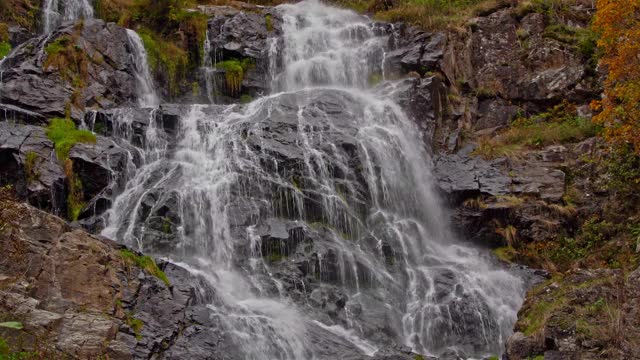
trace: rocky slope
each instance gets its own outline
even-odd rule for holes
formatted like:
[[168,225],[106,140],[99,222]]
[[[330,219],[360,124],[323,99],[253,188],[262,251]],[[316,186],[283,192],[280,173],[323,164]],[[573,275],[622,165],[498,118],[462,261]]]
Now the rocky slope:
[[0,240],[5,256],[0,265],[0,315],[2,320],[21,321],[25,327],[24,331],[0,330],[1,336],[14,346],[32,350],[37,358],[57,358],[68,357],[85,359],[106,356],[111,359],[155,358],[177,358],[171,355],[174,348],[182,348],[185,341],[189,341],[189,348],[180,350],[180,354],[216,354],[219,350],[212,332],[205,339],[200,332],[202,324],[212,322],[207,318],[200,318],[198,314],[214,296],[203,280],[192,276],[187,271],[169,263],[159,263],[157,268],[153,261],[134,254],[109,240],[91,235],[68,224],[64,220],[11,199],[8,190],[3,188],[0,201]]

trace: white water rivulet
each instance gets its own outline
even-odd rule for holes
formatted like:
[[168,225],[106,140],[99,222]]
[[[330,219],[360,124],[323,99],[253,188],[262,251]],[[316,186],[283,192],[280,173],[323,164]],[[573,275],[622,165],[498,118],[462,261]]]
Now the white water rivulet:
[[523,281],[506,271],[493,266],[486,253],[456,240],[448,228],[447,215],[434,190],[429,158],[418,128],[386,92],[367,89],[370,74],[381,73],[386,37],[374,35],[373,25],[365,18],[348,11],[331,8],[312,1],[278,6],[284,19],[283,69],[270,77],[278,92],[255,100],[247,105],[192,105],[181,117],[173,146],[158,140],[154,126],[147,128],[146,160],[110,209],[104,234],[142,251],[166,257],[208,280],[217,295],[209,306],[210,316],[219,320],[235,348],[229,359],[313,359],[368,358],[394,344],[405,345],[417,353],[447,357],[459,356],[473,358],[500,354],[522,301]]

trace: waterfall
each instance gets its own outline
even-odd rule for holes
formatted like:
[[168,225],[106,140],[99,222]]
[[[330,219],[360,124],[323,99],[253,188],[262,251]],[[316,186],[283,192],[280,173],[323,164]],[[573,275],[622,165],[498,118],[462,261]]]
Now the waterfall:
[[[211,317],[218,318],[242,359],[331,359],[370,356],[391,342],[400,343],[421,354],[480,358],[500,354],[513,326],[524,293],[521,279],[493,265],[487,253],[457,240],[449,228],[446,211],[436,193],[429,159],[420,131],[388,94],[375,93],[368,89],[368,77],[380,73],[387,37],[374,35],[371,21],[350,11],[331,8],[313,0],[277,6],[284,20],[284,68],[272,79],[279,92],[257,99],[245,106],[189,105],[181,116],[173,150],[161,152],[141,166],[108,212],[107,226],[103,234],[142,251],[166,257],[206,279],[216,290],[216,298],[208,307]],[[334,299],[336,309],[314,306],[325,299]],[[157,137],[156,129],[146,134],[151,138]]]
[[130,29],[126,29],[131,51],[132,61],[135,66],[135,76],[137,81],[138,103],[140,107],[156,107],[159,105],[160,101],[156,93],[149,67],[147,55],[143,42],[139,35],[134,31]]
[[57,28],[61,23],[69,21],[76,21],[80,19],[86,19],[93,18],[94,12],[91,4],[89,0],[44,0],[42,7],[43,19],[43,31],[45,34],[51,32]]

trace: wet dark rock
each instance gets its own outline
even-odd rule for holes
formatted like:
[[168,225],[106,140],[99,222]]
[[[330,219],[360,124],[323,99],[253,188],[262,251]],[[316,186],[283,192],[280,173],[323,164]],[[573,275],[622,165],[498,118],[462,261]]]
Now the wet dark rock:
[[399,26],[387,27],[384,32],[389,35],[389,42],[388,46],[391,51],[386,54],[384,66],[386,73],[393,77],[403,75],[409,72],[416,72],[420,74],[424,74],[430,71],[437,70],[439,64],[443,57],[447,42],[447,36],[444,32],[432,33],[428,33],[420,30],[414,27],[399,24]]
[[[218,86],[216,90],[231,98],[246,94],[253,96],[266,95],[270,89],[269,49],[271,41],[276,41],[278,50],[283,49],[282,28],[282,19],[277,10],[270,7],[260,7],[252,8],[252,11],[243,12],[229,7],[205,7],[200,9],[212,17],[208,22],[209,42],[211,53],[206,55],[212,58],[211,64],[228,60],[249,60],[253,64],[244,73],[241,91],[237,93],[227,87],[223,69],[217,69],[214,75]],[[280,67],[281,60],[276,58],[275,63]],[[281,57],[281,51],[277,52]]]
[[25,28],[20,26],[10,26],[8,30],[9,36],[9,42],[13,48],[14,48],[25,42],[36,35],[32,33],[32,32]]
[[[440,139],[437,138],[436,129],[442,130],[444,133],[450,124],[446,124],[447,100],[447,88],[439,76],[431,76],[424,78],[409,78],[395,84],[386,83],[381,84],[378,91],[383,92],[392,91],[392,95],[398,103],[412,120],[417,123],[424,132],[424,137],[426,145],[433,149],[435,148]],[[393,90],[389,89],[393,85]]]
[[[2,64],[3,78],[0,87],[0,103],[7,104],[48,117],[64,117],[66,108],[70,107],[71,116],[78,121],[84,109],[91,108],[109,108],[136,100],[136,82],[130,47],[125,29],[112,23],[107,24],[100,20],[85,20],[82,27],[70,25],[57,29],[54,33],[31,39],[19,46]],[[48,56],[45,50],[47,46],[64,36],[70,37],[81,50],[87,69],[86,75],[78,75],[86,87],[79,87],[63,76],[61,72],[52,67],[46,68],[45,64]]]
[[[4,121],[0,123],[0,183],[4,185],[9,184],[13,186],[18,196],[33,205],[61,216],[66,214],[66,198],[68,189],[63,168],[56,156],[53,144],[47,137],[44,128],[28,125],[20,125]],[[126,177],[128,152],[108,139],[98,136],[96,144],[76,144],[69,153],[69,157],[73,162],[73,171],[83,183],[83,197],[88,204],[81,214],[81,218],[100,215],[109,207],[111,198],[118,186],[122,186]]]

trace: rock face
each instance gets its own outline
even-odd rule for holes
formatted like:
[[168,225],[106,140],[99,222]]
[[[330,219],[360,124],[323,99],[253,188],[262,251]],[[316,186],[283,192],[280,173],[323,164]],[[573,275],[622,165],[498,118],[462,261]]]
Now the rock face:
[[[36,113],[48,118],[56,116],[63,117],[67,114],[76,119],[80,119],[84,110],[91,108],[107,108],[136,101],[136,81],[129,42],[125,29],[112,24],[106,24],[99,20],[85,20],[84,22],[59,28],[51,34],[31,39],[18,47],[2,64],[3,77],[0,86],[0,103]],[[29,116],[26,120],[30,123],[43,124],[42,118]]]
[[[211,66],[224,61],[247,61],[248,64],[243,72],[240,89],[233,89],[230,83],[226,80],[228,69],[217,67],[210,75],[215,83],[214,96],[220,101],[229,101],[224,97],[238,98],[242,94],[254,97],[268,94],[271,88],[271,77],[280,67],[279,53],[273,50],[282,50],[282,19],[276,8],[266,7],[256,7],[246,4],[242,11],[231,7],[203,6],[199,9],[211,17],[208,22],[207,44],[204,49],[210,49],[206,55],[210,58]],[[210,85],[203,84],[207,91],[211,91]]]
[[[210,317],[198,315],[205,309],[203,305],[213,294],[202,280],[171,264],[160,263],[171,285],[167,284],[123,258],[121,247],[110,241],[98,238],[71,227],[60,219],[24,204],[19,204],[5,198],[4,192],[0,207],[1,243],[7,261],[0,263],[0,309],[5,314],[10,314],[11,320],[23,322],[25,331],[0,330],[2,338],[15,340],[8,343],[23,347],[12,350],[30,350],[36,345],[48,357],[94,358],[107,355],[111,359],[157,358],[176,359],[171,354],[172,345],[187,341],[193,346],[181,354],[207,353],[207,358],[219,359],[216,339],[215,326]],[[213,330],[208,331],[206,340],[200,336],[204,322]]]
[[[61,216],[67,214],[67,200],[68,186],[61,162],[57,159],[53,143],[47,138],[44,128],[30,125],[21,125],[5,121],[0,123],[0,176],[0,185],[12,184],[18,196],[33,205]],[[112,196],[123,183],[127,176],[128,151],[119,146],[112,140],[98,136],[96,144],[76,144],[69,153],[69,157],[73,162],[73,171],[82,182],[83,199],[87,204],[80,219],[101,214],[109,207]]]

